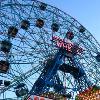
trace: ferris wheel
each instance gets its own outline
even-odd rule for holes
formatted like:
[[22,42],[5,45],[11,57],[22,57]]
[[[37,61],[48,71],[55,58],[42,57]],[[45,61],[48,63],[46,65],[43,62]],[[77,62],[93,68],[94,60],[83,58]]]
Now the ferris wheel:
[[[69,100],[74,100],[82,97],[77,94],[82,94],[84,91],[96,89],[100,96],[100,66],[99,68],[100,60],[100,45],[90,32],[74,18],[62,11],[57,8],[42,2],[35,0],[3,0],[0,4],[0,99],[9,100],[22,100],[26,97],[32,98],[33,95],[42,96],[46,95],[53,94],[51,98],[56,98],[55,95],[65,97]],[[84,100],[89,100],[87,99],[81,99]]]

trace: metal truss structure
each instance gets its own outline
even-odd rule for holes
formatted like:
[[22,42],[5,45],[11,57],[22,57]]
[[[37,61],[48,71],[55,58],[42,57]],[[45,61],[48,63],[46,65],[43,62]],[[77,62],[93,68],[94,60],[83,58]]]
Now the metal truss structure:
[[58,94],[64,95],[71,100],[75,100],[75,95],[95,85],[100,87],[100,66],[99,68],[100,60],[100,45],[90,32],[74,18],[62,11],[57,8],[39,1],[35,0],[4,0],[0,2],[0,99],[8,100],[6,98],[15,99],[22,99],[26,96],[35,95],[40,95],[47,92],[54,91]]

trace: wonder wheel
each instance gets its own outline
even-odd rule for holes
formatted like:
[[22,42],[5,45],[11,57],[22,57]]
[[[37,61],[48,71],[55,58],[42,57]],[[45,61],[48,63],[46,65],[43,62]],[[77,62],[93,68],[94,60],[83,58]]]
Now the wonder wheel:
[[[54,98],[58,100],[61,100],[60,97],[63,98],[63,97],[69,100],[76,100],[74,99],[80,100],[80,98],[83,100],[90,100],[86,98],[86,92],[88,95],[88,91],[90,91],[92,95],[91,97],[92,99],[97,97],[98,98],[100,97],[100,93],[99,89],[100,83],[100,65],[99,67],[100,61],[100,45],[89,31],[75,19],[69,15],[59,9],[45,3],[35,0],[1,0],[0,3],[0,99],[7,100],[18,100],[27,98],[28,99],[32,99],[34,95],[40,96],[52,99]],[[96,91],[95,93],[92,91]],[[92,97],[94,95],[96,97]]]

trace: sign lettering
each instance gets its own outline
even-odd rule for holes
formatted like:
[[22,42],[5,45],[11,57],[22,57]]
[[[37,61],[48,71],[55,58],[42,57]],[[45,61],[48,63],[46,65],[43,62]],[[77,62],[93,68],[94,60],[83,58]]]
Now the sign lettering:
[[77,47],[79,46],[72,44],[74,43],[69,42],[65,42],[65,40],[60,38],[61,37],[55,36],[54,35],[52,39],[54,43],[55,41],[57,46],[57,47],[61,48],[61,47],[65,48],[67,52],[71,52],[74,53],[72,52],[76,53],[80,53],[84,50],[80,47]]

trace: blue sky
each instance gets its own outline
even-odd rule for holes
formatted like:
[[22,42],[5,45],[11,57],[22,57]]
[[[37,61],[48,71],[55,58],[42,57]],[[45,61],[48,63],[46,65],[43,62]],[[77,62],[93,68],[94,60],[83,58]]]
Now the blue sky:
[[100,41],[100,11],[99,13],[100,5],[100,0],[40,0],[38,1],[42,1],[58,8],[70,15],[76,19],[85,27],[89,30],[98,41],[99,43]]

